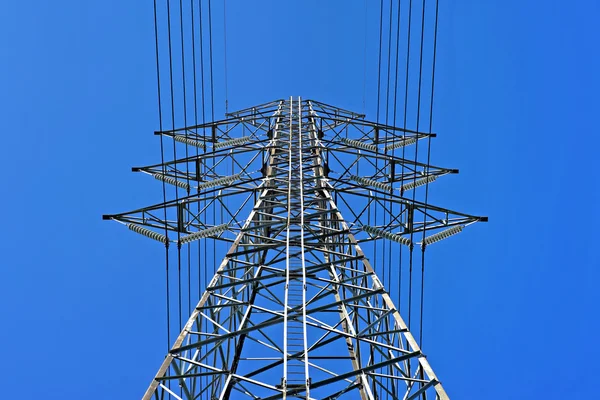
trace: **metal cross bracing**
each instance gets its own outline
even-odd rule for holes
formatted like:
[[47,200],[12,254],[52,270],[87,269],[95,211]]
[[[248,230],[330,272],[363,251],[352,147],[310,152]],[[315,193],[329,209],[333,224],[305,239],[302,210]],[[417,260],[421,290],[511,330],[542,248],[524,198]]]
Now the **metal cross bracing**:
[[[202,148],[202,154],[136,169],[185,192],[176,199],[129,212],[104,216],[127,225],[131,230],[177,248],[193,245],[202,239],[226,242],[229,248],[181,330],[143,398],[208,399],[384,399],[449,398],[376,271],[381,272],[365,255],[379,240],[390,240],[413,251],[416,244],[422,248],[461,231],[464,226],[486,219],[427,204],[404,195],[444,175],[458,172],[395,156],[395,150],[433,135],[366,121],[362,115],[311,100],[289,98],[228,114],[225,120],[158,133],[183,146]],[[208,224],[207,209],[219,207],[223,212]],[[372,209],[381,210],[378,217],[372,216]],[[228,175],[221,173],[226,164]]]

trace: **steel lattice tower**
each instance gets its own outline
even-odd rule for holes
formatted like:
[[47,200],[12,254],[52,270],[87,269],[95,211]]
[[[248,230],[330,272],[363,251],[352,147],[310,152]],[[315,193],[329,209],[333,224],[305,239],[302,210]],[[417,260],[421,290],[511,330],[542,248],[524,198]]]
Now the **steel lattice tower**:
[[[362,115],[314,101],[289,98],[228,114],[226,120],[157,133],[191,149],[201,149],[201,154],[137,169],[186,193],[177,199],[126,213],[104,216],[127,225],[131,230],[178,249],[211,239],[226,243],[229,249],[179,334],[143,398],[212,399],[382,399],[449,398],[379,276],[378,266],[369,262],[367,249],[382,239],[411,253],[416,246],[421,248],[460,232],[464,226],[487,218],[468,215],[418,201],[405,194],[457,170],[441,168],[396,156],[395,151],[433,135],[366,121]],[[209,205],[225,210],[219,221],[207,222],[206,210]],[[372,219],[366,209],[380,208],[380,216]],[[229,175],[218,172],[226,163]]]

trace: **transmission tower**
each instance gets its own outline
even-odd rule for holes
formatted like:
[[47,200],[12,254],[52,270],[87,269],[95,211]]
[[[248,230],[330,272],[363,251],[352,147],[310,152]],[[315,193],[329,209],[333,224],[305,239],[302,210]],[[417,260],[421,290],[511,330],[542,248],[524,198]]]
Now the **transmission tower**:
[[[358,399],[384,399],[449,398],[390,294],[377,264],[372,264],[365,253],[381,240],[394,252],[390,266],[397,265],[402,247],[411,258],[415,247],[420,249],[460,232],[465,226],[487,218],[464,214],[415,200],[408,194],[444,175],[458,172],[395,156],[395,151],[436,135],[406,130],[365,120],[362,115],[315,101],[289,98],[228,114],[225,120],[156,133],[181,146],[201,150],[200,154],[136,169],[174,187],[182,195],[176,199],[130,212],[104,216],[193,258],[190,247],[206,239],[227,243],[228,250],[197,302],[144,395],[143,399]],[[208,223],[209,207],[219,207],[222,215]],[[198,264],[211,249],[198,247]],[[387,284],[392,285],[397,275],[388,273]],[[229,175],[220,173],[226,164]]]

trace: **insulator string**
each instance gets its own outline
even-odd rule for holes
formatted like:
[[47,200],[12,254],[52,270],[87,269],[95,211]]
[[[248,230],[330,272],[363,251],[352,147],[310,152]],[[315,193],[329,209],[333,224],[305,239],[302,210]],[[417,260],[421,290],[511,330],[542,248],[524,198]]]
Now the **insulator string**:
[[369,144],[358,140],[345,138],[346,137],[343,137],[339,140],[343,143],[350,146],[356,147],[374,152],[378,150],[376,145]]
[[127,226],[130,230],[152,239],[160,242],[164,244],[168,243],[167,236],[146,228],[142,226],[131,223],[128,223]]
[[392,186],[383,182],[378,181],[373,179],[361,177],[354,175],[350,175],[349,178],[364,186],[372,186],[381,190],[389,192],[392,190]]
[[[174,140],[184,144],[196,147],[197,149],[200,148],[204,149],[205,148],[205,144],[204,143],[194,139],[189,138],[187,134],[187,129],[185,135],[173,135],[172,137]],[[186,152],[186,158],[187,156],[187,150]],[[195,155],[198,156],[198,153]],[[197,119],[197,115],[195,118]]]
[[393,233],[367,225],[364,225],[362,228],[363,230],[371,235],[380,237],[411,247],[412,243],[409,239],[398,234]]
[[415,137],[406,139],[405,136],[405,132],[403,132],[403,136],[404,136],[400,141],[394,141],[392,144],[385,146],[386,151],[394,150],[398,148],[400,148],[416,143],[419,138]]
[[204,182],[198,185],[198,188],[204,189],[213,187],[221,185],[229,185],[240,179],[241,175],[241,174],[238,173],[233,175],[215,179],[213,180]]
[[221,142],[214,143],[213,146],[214,149],[221,149],[232,146],[236,146],[248,143],[250,140],[251,142],[252,137],[248,136],[241,136],[243,137],[236,138],[229,140]]
[[155,179],[159,180],[172,185],[175,186],[180,187],[189,191],[190,187],[189,183],[187,182],[181,181],[169,176],[165,175],[161,173],[155,173],[153,175]]
[[[424,185],[428,185],[429,183],[433,182],[437,179],[436,175],[431,176],[427,176],[423,178],[416,180],[416,174],[415,176],[415,180],[406,184],[402,186],[401,187],[401,192],[412,190],[416,188]],[[424,167],[427,169],[428,167],[429,166]]]
[[447,229],[424,238],[422,242],[422,248],[426,248],[427,246],[440,241],[448,238],[459,233],[463,230],[464,226],[460,225],[456,225]]
[[228,228],[228,224],[223,224],[216,226],[199,231],[193,233],[185,236],[182,236],[178,243],[185,244],[201,239],[206,238],[213,236],[217,236],[224,232]]

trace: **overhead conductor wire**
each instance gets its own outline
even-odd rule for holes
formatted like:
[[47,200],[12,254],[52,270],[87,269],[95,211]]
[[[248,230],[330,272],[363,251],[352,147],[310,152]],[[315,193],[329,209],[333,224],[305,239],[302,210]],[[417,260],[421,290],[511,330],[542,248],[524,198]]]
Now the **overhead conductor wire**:
[[364,39],[363,62],[363,114],[366,114],[366,92],[367,70],[367,37],[368,17],[368,13],[367,0],[365,0],[364,3]]
[[225,103],[225,113],[228,114],[228,85],[227,52],[227,32],[226,11],[227,7],[226,4],[226,0],[223,0],[223,23],[224,29],[223,27],[224,41],[224,69]]
[[[209,34],[209,57],[210,77],[211,117],[211,121],[213,124],[215,120],[214,99],[214,88],[213,65],[213,54],[212,31],[212,13],[211,0],[208,0],[208,12]],[[216,275],[216,239],[212,239],[213,243],[212,262],[213,269],[212,276]],[[213,222],[216,226],[216,197],[212,200]],[[212,171],[215,175],[217,166],[216,159],[213,155],[212,160]],[[214,360],[216,363],[217,356],[217,352],[214,352]],[[215,136],[215,143],[217,139]]]
[[[404,120],[403,127],[406,131],[407,126],[408,106],[409,83],[410,63],[410,51],[412,24],[412,0],[409,1],[409,6],[407,42],[406,70],[405,81],[405,88],[404,111]],[[409,278],[409,293],[408,300],[409,328],[410,326],[410,282],[411,270],[410,265],[412,265],[412,247],[410,253]],[[401,186],[403,185],[404,175],[404,164],[402,167]],[[402,149],[402,158],[405,159],[405,145]],[[412,212],[409,209],[408,212]]]
[[[198,0],[199,10],[199,32],[200,54],[200,65],[201,69],[200,73],[201,79],[201,103],[203,131],[203,141],[205,145],[203,149],[203,156],[206,152],[206,130],[205,126],[206,122],[205,97],[205,81],[203,41],[204,41],[203,30],[202,0]],[[208,284],[207,275],[207,252],[206,250],[208,245],[206,241],[199,241],[204,243],[203,262],[204,268],[202,268],[203,276],[205,284]],[[207,210],[205,210],[206,200],[203,200],[201,206],[206,219]],[[199,278],[198,289],[200,296],[202,292],[202,280]],[[204,173],[206,170],[206,165],[205,167],[206,159],[203,160]],[[199,196],[202,189],[198,188],[198,194]],[[199,274],[201,269],[199,259]],[[199,252],[202,250],[199,246]]]
[[[389,5],[389,18],[388,41],[387,58],[386,89],[385,123],[387,127],[389,123],[389,102],[390,88],[391,66],[392,33],[393,19],[393,0],[390,0]],[[387,288],[391,282],[391,269],[388,273],[386,282],[386,264],[387,240],[382,240],[382,273],[383,285]],[[384,207],[382,214],[383,222],[382,226],[387,227],[387,217],[389,213],[389,209],[385,209],[387,194],[383,195],[382,203]],[[389,391],[389,380],[386,380],[386,387],[381,386],[380,391],[384,390]],[[388,130],[386,128],[384,142],[387,143]],[[375,161],[377,174],[379,174],[378,160]],[[388,366],[388,370],[391,376],[392,374],[392,366]],[[388,258],[391,259],[391,243],[389,249],[390,253]],[[380,361],[383,361],[383,355],[381,355]],[[384,177],[386,172],[381,172]],[[388,321],[386,318],[385,322],[387,325]],[[391,206],[391,200],[388,205]],[[389,329],[388,325],[385,329]],[[382,168],[385,168],[385,164]]]
[[[380,102],[381,80],[381,66],[382,50],[383,28],[383,0],[381,0],[380,3],[379,43],[378,70],[377,95],[376,122],[379,123],[380,113]],[[374,241],[373,244],[374,251],[374,255],[373,259],[374,265],[377,265],[377,241]],[[369,198],[369,210],[368,215],[369,223],[370,225],[370,220],[372,205],[372,200],[373,199]],[[370,346],[370,359],[375,361],[375,356],[373,346]],[[375,208],[374,215],[374,225],[377,225],[377,212],[376,214],[377,207],[373,207]],[[372,378],[372,384],[374,388],[377,388],[375,375]],[[367,323],[370,323],[370,319],[368,319]],[[368,312],[367,317],[371,316]]]
[[[400,28],[401,14],[401,4],[400,1],[398,5],[397,20],[396,39],[396,43],[395,72],[394,84],[393,117],[393,126],[396,126],[397,116],[397,99],[398,77],[399,53]],[[402,246],[399,242],[397,245],[399,254],[398,261],[399,259],[398,284],[398,308],[400,308],[400,303],[401,299],[400,295],[400,291],[402,279],[401,269],[402,261]],[[396,151],[395,147],[392,151],[392,156],[395,157],[395,151]],[[392,179],[395,180],[395,175]],[[390,263],[391,266],[391,260]]]
[[[412,0],[409,1],[407,32],[407,50],[406,54],[405,77],[404,109],[403,118],[403,140],[405,139],[406,135],[408,108],[409,81],[410,61],[410,47],[412,24]],[[403,274],[402,265],[402,247],[400,247],[400,253],[399,257],[400,261],[399,266],[399,273],[401,278],[399,280],[399,299],[402,300],[402,278]],[[401,172],[400,186],[404,186],[404,172],[405,168],[404,163],[402,163]],[[406,146],[402,146],[402,159],[405,159]],[[408,214],[411,210],[407,210],[405,217],[405,222],[408,218]],[[411,254],[413,250],[409,250]],[[400,300],[399,306],[400,308],[401,301]]]
[[[422,12],[420,45],[419,58],[419,65],[417,95],[417,104],[416,127],[415,129],[418,133],[420,122],[421,100],[422,71],[423,61],[424,28],[425,24],[425,0],[422,0]],[[411,326],[412,306],[412,283],[413,261],[413,247],[411,247],[410,255],[409,278],[409,303],[408,322],[409,330]],[[417,140],[415,144],[415,165],[418,158],[418,147],[419,141]],[[412,201],[414,205],[416,198],[416,190],[413,190],[412,197]],[[413,243],[414,229],[411,229],[410,237],[411,243]],[[416,173],[413,179],[413,183],[416,182]],[[422,370],[421,372],[420,371],[422,377]],[[422,383],[420,385],[422,388]]]
[[[387,126],[389,122],[389,99],[391,67],[391,46],[392,38],[393,12],[393,0],[390,0],[389,21],[389,29],[387,62],[386,87],[386,96],[385,119],[385,125]],[[384,286],[387,286],[386,277],[386,255],[387,241],[382,241],[382,252],[383,256],[382,267],[382,277]],[[383,213],[383,227],[387,226],[387,216],[388,212],[384,211]],[[376,158],[376,168],[377,174],[379,174],[378,161]],[[387,141],[388,130],[386,128],[384,142]],[[386,204],[385,200],[387,197],[387,193],[383,197],[383,204]]]
[[[191,43],[192,47],[193,85],[194,113],[194,126],[198,126],[198,114],[197,91],[197,81],[195,41],[195,37],[194,0],[190,0],[191,20]],[[191,268],[190,264],[191,256],[191,246],[188,246],[188,273],[189,277],[188,288],[188,312],[191,316],[192,307],[191,296]],[[194,145],[196,154],[195,155],[197,160],[199,156],[199,148]],[[198,263],[200,258],[199,246],[200,246],[198,240]],[[199,202],[196,202],[197,205],[198,215],[200,210],[200,206]],[[195,128],[196,140],[198,135],[198,128]],[[196,171],[196,179],[198,179],[199,171]],[[198,294],[198,300],[201,296],[200,292]],[[198,280],[201,278],[198,272]]]
[[[167,0],[167,11],[168,33],[169,72],[170,80],[171,117],[172,129],[175,132],[175,112],[174,108],[175,104],[174,92],[173,71],[172,45],[171,28],[171,13],[170,0]],[[181,269],[181,263],[179,239],[180,239],[180,232],[177,230],[178,252],[178,273],[179,277],[178,282],[178,295],[179,299],[178,304],[179,328],[180,332],[182,327],[181,306],[181,281],[180,277]],[[173,155],[175,161],[176,159],[176,148],[175,141],[173,141]],[[175,191],[176,203],[179,203],[178,189],[175,187]],[[174,167],[174,177],[177,181],[177,171]]]
[[[428,132],[431,134],[432,132],[434,97],[435,76],[437,45],[439,0],[436,0],[435,11],[434,33],[433,46],[432,74],[431,81],[431,91],[429,117],[429,128]],[[423,329],[424,293],[425,286],[424,282],[425,274],[425,254],[426,246],[422,246],[422,267],[421,298],[420,323],[421,327],[420,331],[419,344],[422,349],[423,344]],[[424,219],[427,213],[429,181],[425,186],[425,192]],[[427,173],[429,168],[431,149],[431,135],[428,138],[427,163]],[[422,242],[425,238],[425,230],[423,230]]]
[[[405,79],[404,115],[403,129],[406,130],[407,126],[408,103],[409,85],[410,59],[410,51],[412,23],[412,0],[410,0],[409,3],[408,19],[407,38],[406,72]],[[411,288],[412,274],[412,266],[413,246],[411,245],[409,252],[409,282],[408,305],[408,325],[410,330],[410,317],[412,286]],[[403,185],[404,177],[404,164],[402,164],[401,186]],[[405,152],[406,146],[403,146],[402,151],[402,158],[405,159]],[[407,360],[407,365],[410,374],[410,360]],[[406,212],[408,220],[408,213],[413,212],[411,207]],[[406,344],[408,348],[408,341]]]
[[[158,104],[159,114],[159,128],[161,132],[163,128],[162,109],[161,93],[160,72],[159,43],[158,27],[157,6],[157,2],[154,0],[154,22],[155,44],[156,71],[157,77]],[[165,243],[166,273],[166,303],[167,325],[167,349],[170,349],[170,329],[169,324],[170,320],[169,293],[169,262],[168,251],[169,243],[168,239]],[[168,235],[166,201],[166,184],[163,179],[162,183],[164,219],[165,221],[165,237],[169,238]],[[165,174],[163,135],[160,136],[161,161],[163,174]]]
[[[213,65],[213,55],[212,32],[212,15],[211,0],[208,0],[208,12],[209,34],[209,51],[210,83],[211,112],[211,120],[214,124],[215,119],[214,104],[214,88]],[[213,251],[212,258],[213,272],[213,276],[216,272],[216,240],[212,238],[213,242]],[[216,199],[212,199],[212,204],[213,218],[213,222],[216,226]],[[215,173],[216,171],[216,160],[213,156],[212,161],[212,172]]]
[[[201,102],[203,142],[204,144],[202,152],[204,156],[206,153],[206,130],[205,126],[206,122],[205,97],[205,81],[204,58],[204,44],[202,4],[202,0],[198,0],[199,26],[199,36],[201,91]],[[198,273],[199,277],[198,282],[198,287],[199,299],[202,295],[202,282],[208,285],[207,268],[207,251],[208,245],[207,241],[198,241]],[[202,200],[202,202],[198,202],[198,211],[201,208],[206,219],[207,211],[205,210],[206,200]],[[204,174],[206,170],[206,161],[204,158],[203,160]],[[201,261],[202,246],[204,247],[203,258],[203,264]],[[199,326],[200,331],[202,331],[202,319],[200,319]],[[207,386],[209,377],[208,376],[204,378],[206,387]],[[199,187],[197,191],[198,196],[200,196],[202,189]],[[202,357],[202,348],[199,348],[199,356]],[[196,172],[200,174],[201,170]],[[200,213],[198,218],[201,218]],[[204,279],[202,281],[202,274]],[[202,377],[199,379],[202,381]]]
[[[393,88],[394,92],[394,101],[392,110],[393,114],[393,121],[392,125],[395,126],[396,122],[396,97],[398,74],[398,48],[400,21],[400,15],[401,5],[399,0],[398,2],[396,24],[396,43],[395,56],[394,79],[394,84]],[[391,73],[390,66],[392,54],[391,51],[393,23],[390,15],[390,39],[389,37],[390,47],[388,61],[388,87],[387,94],[386,117],[386,125],[389,125],[388,114],[389,99],[390,79]],[[394,244],[391,241],[389,244],[387,265],[388,271],[388,291],[392,296],[392,284],[393,280],[392,275],[392,256]],[[391,200],[391,193],[388,208],[389,221],[391,225],[392,220],[394,205]],[[392,396],[396,396],[398,382],[393,381],[391,385]],[[393,375],[393,367],[389,366],[388,372],[390,376]],[[394,180],[394,176],[391,175],[392,168],[390,168],[390,185]],[[394,9],[390,8],[390,13],[391,15]],[[392,157],[394,153],[394,150],[392,150]],[[402,247],[399,243],[398,246]]]
[[[425,21],[425,1],[427,0],[422,0],[422,10],[421,31],[420,44],[419,61],[418,84],[417,106],[416,123],[416,131],[419,131],[421,111],[422,78],[423,60],[424,33]],[[414,160],[416,165],[418,157],[418,148],[419,140],[415,144],[415,158]],[[414,204],[416,198],[416,194],[417,190],[413,190],[412,195],[412,200]],[[413,309],[409,308],[409,326],[410,328],[411,314],[412,310]],[[411,242],[413,242],[414,230],[411,230]],[[411,264],[411,278],[410,282],[412,286],[412,263],[412,261]],[[416,181],[417,177],[415,173],[413,180],[413,185]],[[412,287],[410,289],[412,292]]]
[[[184,134],[186,139],[188,138],[187,125],[187,98],[186,85],[185,62],[185,49],[183,21],[183,0],[179,0],[180,28],[181,52],[182,73],[183,105],[184,129]],[[179,269],[178,273],[179,287],[179,317],[180,331],[182,328],[182,311],[183,307],[182,302],[182,291],[181,268],[181,244],[178,239],[178,261]],[[188,185],[188,196],[189,194],[189,165],[186,161],[186,181]],[[189,258],[188,259],[188,300],[189,298],[189,273],[190,269]],[[186,143],[185,148],[186,160],[188,157],[188,147]],[[173,141],[174,155],[176,154],[176,146],[175,141]],[[175,175],[177,172],[176,163],[175,165]],[[178,235],[182,234],[178,228]],[[177,187],[175,190],[178,191]]]
[[[228,108],[228,85],[227,78],[228,80],[227,65],[227,25],[226,18],[227,12],[226,0],[223,0],[223,25],[224,47],[224,71],[225,107],[225,113],[227,118]],[[229,196],[225,196],[225,205],[221,204],[220,210],[221,212],[221,219],[220,224],[224,223],[224,211],[226,208],[229,212]],[[231,164],[231,174],[234,174],[235,162],[232,151],[230,152]],[[234,319],[229,319],[229,329],[230,331],[234,329]],[[226,165],[226,171],[227,175],[230,175],[229,170],[229,166]],[[227,357],[229,357],[230,349],[228,346],[227,351]],[[229,132],[229,125],[226,125],[226,131]]]

